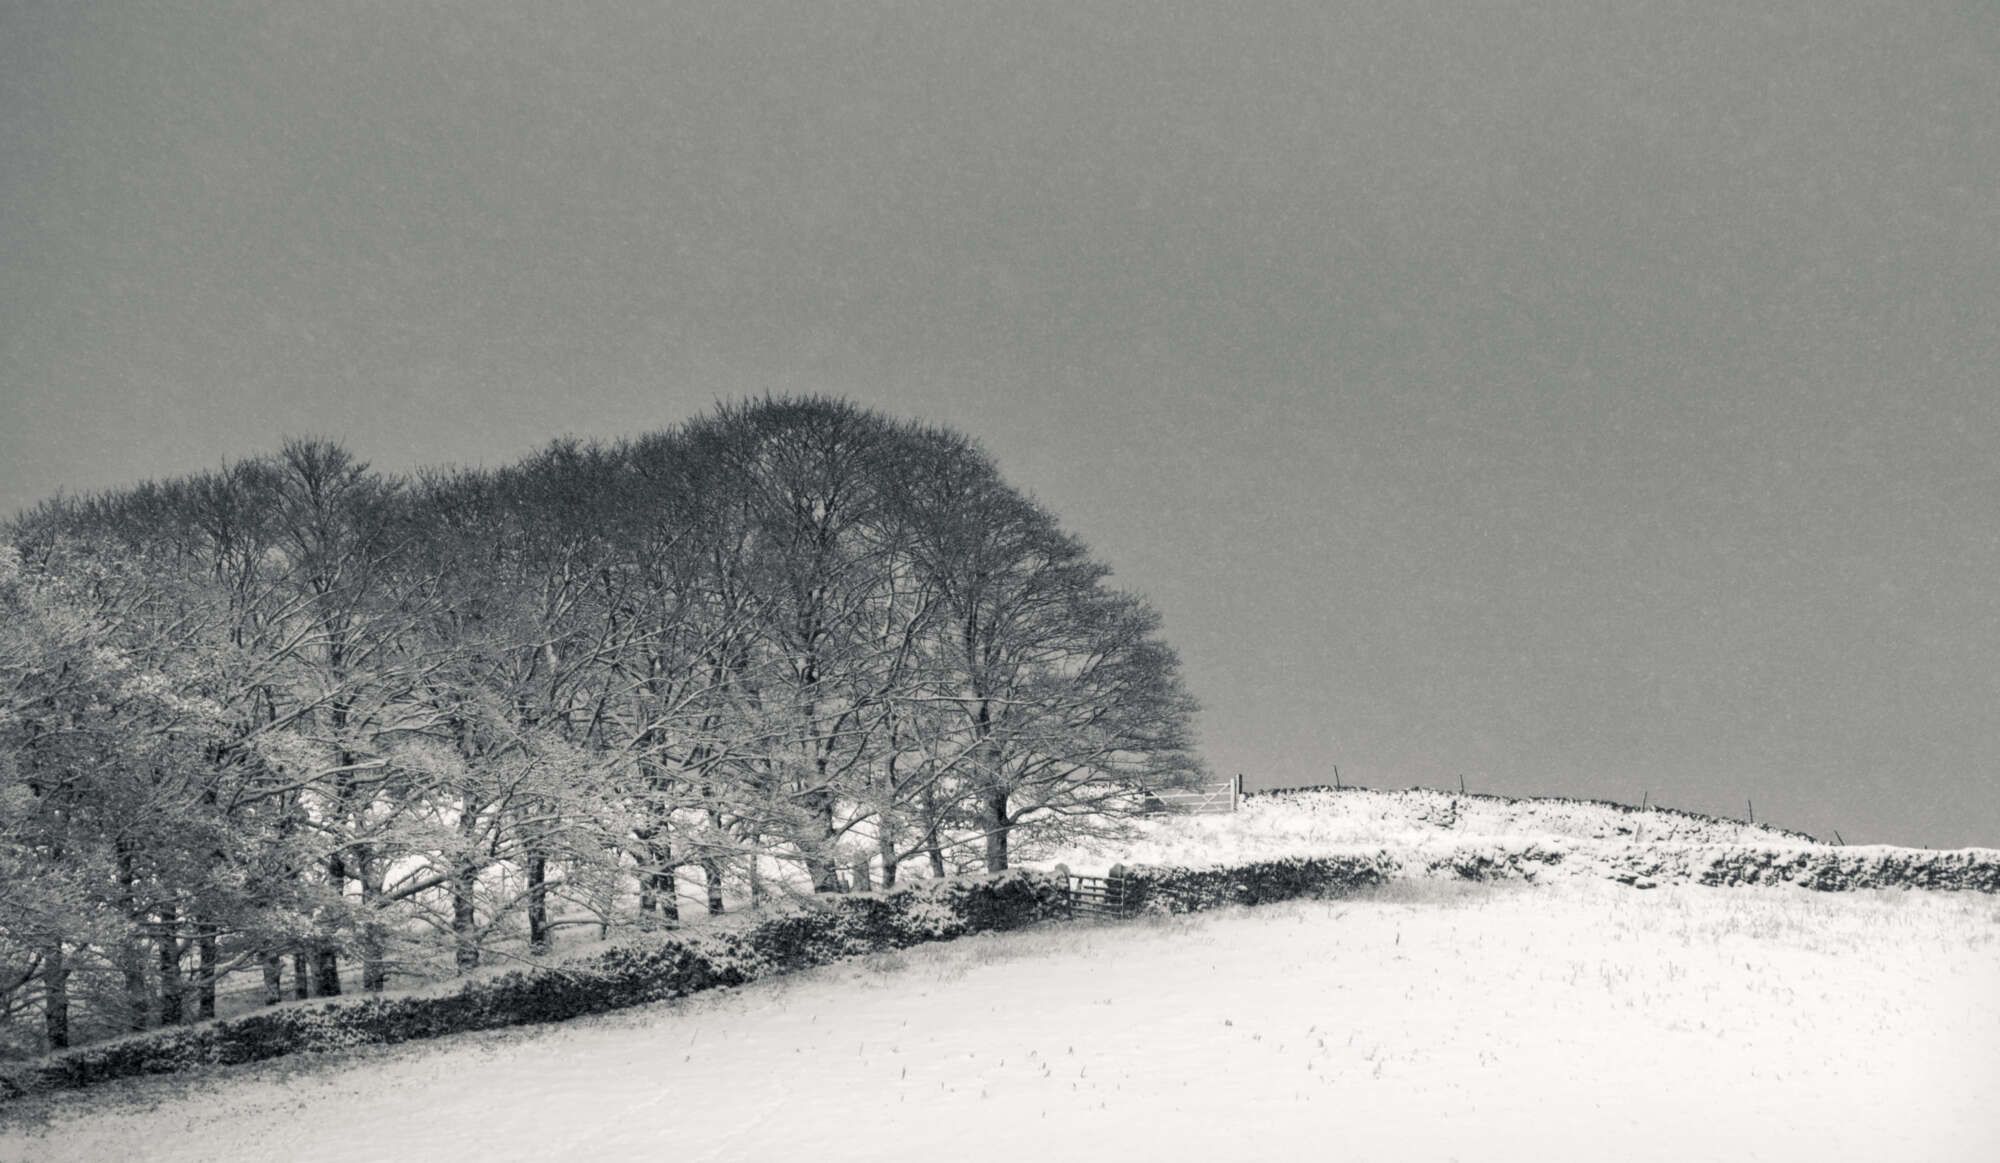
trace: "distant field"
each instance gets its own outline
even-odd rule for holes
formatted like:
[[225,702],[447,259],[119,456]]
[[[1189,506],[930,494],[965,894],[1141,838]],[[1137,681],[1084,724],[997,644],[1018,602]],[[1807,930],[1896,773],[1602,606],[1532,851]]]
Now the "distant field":
[[1385,848],[1400,854],[1420,853],[1445,846],[1488,841],[1557,841],[1569,847],[1694,846],[1741,845],[1788,850],[1823,848],[1801,833],[1657,807],[1646,809],[1586,801],[1461,795],[1426,789],[1387,790],[1351,789],[1247,796],[1236,813],[1200,816],[1161,816],[1135,821],[1121,837],[1080,842],[1036,854],[1083,871],[1116,862],[1151,864],[1228,863],[1279,856]]
[[0,1160],[472,1159],[1191,1160],[1326,1159],[2000,1159],[2000,1120],[1991,1112],[2000,1034],[2000,901],[1988,895],[1666,887],[1647,893],[1584,879],[1543,886],[1405,883],[1365,897],[964,939],[569,1025],[228,1070],[195,1080],[158,1079],[0,1107]]
[[1380,855],[1393,861],[1400,876],[1507,876],[1545,883],[1573,879],[1614,879],[1648,888],[1660,883],[1742,884],[1792,882],[1821,888],[1918,887],[2000,890],[2000,849],[1971,848],[1940,852],[1883,845],[1837,845],[1778,828],[1660,808],[1642,808],[1592,801],[1474,796],[1422,789],[1388,791],[1351,788],[1248,798],[1236,814],[1152,817],[1131,822],[1117,834],[1095,836],[1023,854],[1026,860],[1047,867],[1062,863],[1075,872],[1101,872],[1116,864],[1214,867],[1296,856]]

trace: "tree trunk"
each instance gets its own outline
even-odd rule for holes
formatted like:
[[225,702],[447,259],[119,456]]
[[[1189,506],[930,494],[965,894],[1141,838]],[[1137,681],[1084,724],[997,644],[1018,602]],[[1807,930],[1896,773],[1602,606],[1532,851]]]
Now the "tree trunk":
[[[477,929],[476,893],[480,871],[473,855],[478,849],[478,827],[484,808],[468,790],[458,814],[457,830],[460,847],[457,867],[451,883],[454,959],[457,972],[462,975],[479,965],[480,953]],[[462,752],[471,758],[475,753],[467,735],[467,725],[459,721],[457,728]]]
[[[286,955],[285,950],[279,949],[269,953],[265,971],[267,1004],[275,1004],[283,999],[282,968]],[[308,961],[304,948],[294,944],[289,951],[293,975],[293,995],[296,1000],[305,1000],[310,996]],[[281,844],[288,848],[296,827],[295,816],[289,808],[278,822]],[[289,883],[296,889],[301,878],[299,867],[287,859],[278,878]],[[274,883],[273,890],[280,891]]]
[[838,854],[836,849],[837,835],[833,822],[835,808],[831,793],[821,792],[813,808],[815,821],[818,826],[817,854],[807,857],[806,864],[813,883],[815,893],[840,893],[847,890],[841,881]]
[[722,862],[714,857],[704,857],[700,863],[703,869],[706,892],[706,907],[709,915],[722,915],[725,910],[723,894],[724,879]]
[[935,782],[926,783],[924,791],[924,804],[926,835],[926,850],[933,878],[945,879],[946,869],[938,834],[940,823],[939,812],[936,801]]
[[985,839],[986,871],[990,873],[1005,871],[1008,867],[1008,794],[1004,791],[991,791],[985,797],[987,835]]
[[142,1031],[148,1027],[151,1016],[151,993],[146,974],[145,955],[142,942],[131,937],[120,941],[119,960],[124,987],[125,1023],[129,1031]]
[[871,865],[869,859],[864,856],[856,860],[852,866],[852,886],[854,892],[861,893],[873,892],[873,887],[871,877]]
[[899,730],[892,728],[888,744],[889,754],[884,778],[887,806],[876,818],[877,853],[882,865],[882,890],[887,891],[895,887],[897,871],[897,847],[904,829],[900,814],[894,810],[894,806],[903,802],[897,773],[898,755],[902,748]]
[[[637,837],[644,842],[645,866],[639,870],[641,923],[677,927],[679,922],[676,879],[672,862],[671,841],[666,836],[664,827],[648,829]],[[657,910],[657,921],[653,915]]]
[[597,873],[592,889],[592,908],[598,920],[599,941],[607,939],[612,919],[615,915],[618,886],[616,869],[620,867],[621,859],[617,850],[607,850],[604,854],[606,858],[603,863],[612,871]]
[[183,1020],[183,983],[179,966],[180,953],[177,932],[178,920],[177,911],[170,906],[160,910],[157,940],[157,962],[160,1026],[179,1025]]
[[[987,812],[985,846],[986,870],[989,874],[1004,871],[1008,868],[1008,793],[1002,788],[990,788],[984,795],[984,806]],[[998,746],[991,742],[992,730],[991,699],[982,694],[977,720],[977,733],[982,742],[988,766],[987,778],[998,780],[1002,770],[1002,759]]]
[[386,988],[387,972],[383,934],[380,925],[372,923],[364,930],[363,953],[363,989],[371,993],[380,993]]
[[[203,916],[196,920],[194,927],[196,960],[196,998],[197,1020],[212,1020],[216,1015],[216,997],[219,927],[211,916]],[[228,854],[220,847],[210,850],[210,873],[220,873],[228,863]],[[204,803],[212,810],[219,802],[213,787],[204,796]],[[222,756],[217,752],[211,755],[212,762],[220,762]]]
[[547,910],[546,857],[538,852],[528,859],[527,870],[528,891],[527,912],[531,953],[545,953],[552,945],[552,933],[548,924]]
[[657,905],[663,922],[670,927],[678,927],[680,919],[677,889],[677,879],[674,867],[664,866],[654,873],[654,885],[657,896]]
[[463,974],[477,967],[480,961],[475,893],[479,871],[468,862],[461,864],[451,884],[453,914],[452,919],[455,964],[458,973]]
[[343,990],[339,967],[338,947],[330,941],[321,941],[316,945],[313,981],[315,995],[322,998],[340,996]]
[[358,871],[362,892],[362,929],[363,987],[365,992],[378,993],[385,988],[387,975],[384,931],[379,904],[380,890],[376,857],[371,848],[364,847],[360,850]]
[[70,1044],[70,1008],[67,984],[70,972],[60,939],[48,943],[43,950],[43,973],[45,1018],[45,1036],[48,1050],[52,1052],[68,1048]]
[[[701,860],[704,876],[706,895],[706,905],[709,915],[721,915],[724,911],[723,892],[727,865],[724,859],[715,855],[712,844],[709,855]],[[711,806],[707,811],[708,819],[715,836],[719,838],[727,834],[722,812]],[[702,793],[705,799],[712,795],[712,788],[703,784]]]
[[134,861],[127,842],[121,838],[116,843],[116,874],[119,887],[118,905],[120,912],[132,925],[119,939],[117,957],[124,983],[125,1024],[130,1031],[146,1030],[150,1018],[151,1000],[147,983],[144,949],[135,929],[144,924],[144,918],[137,914]]
[[885,891],[895,888],[897,880],[898,862],[896,856],[895,835],[885,824],[880,827],[878,839],[878,847],[882,868],[881,887]]
[[217,939],[216,926],[211,922],[203,921],[197,927],[197,969],[196,973],[197,995],[197,1016],[200,1021],[215,1018],[217,953]]
[[[339,971],[337,947],[330,934],[317,941],[315,947],[314,986],[316,997],[333,997],[342,995],[342,984]],[[327,857],[326,864],[328,883],[337,898],[344,899],[347,876],[346,864],[342,855],[337,852]]]
[[804,861],[815,893],[842,893],[844,889],[837,864],[833,859],[822,856],[807,856]]

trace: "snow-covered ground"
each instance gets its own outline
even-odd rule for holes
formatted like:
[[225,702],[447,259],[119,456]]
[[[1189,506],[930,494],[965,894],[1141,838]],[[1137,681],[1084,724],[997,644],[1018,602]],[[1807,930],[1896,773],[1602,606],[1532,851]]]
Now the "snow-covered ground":
[[225,1071],[201,1080],[145,1080],[1,1109],[0,1119],[47,1114],[46,1123],[0,1125],[0,1160],[376,1160],[683,1159],[1215,1160],[1266,1159],[1990,1160],[1999,1157],[2000,901],[1988,894],[1814,893],[1796,889],[1666,887],[1647,893],[1582,878],[1541,886],[1404,882],[1362,897],[986,936],[858,961],[596,1020]]
[[1300,856],[1362,857],[1377,861],[1394,876],[1526,880],[1611,879],[1647,889],[1661,883],[1748,884],[1794,883],[1818,888],[1915,887],[2000,890],[2000,850],[1979,847],[1938,852],[1885,845],[1835,846],[1783,829],[1680,812],[1584,801],[1467,796],[1429,790],[1385,791],[1351,789],[1249,798],[1235,814],[1155,817],[1131,822],[1119,832],[1025,850],[1025,862],[1048,868],[1061,863],[1074,873],[1100,873],[1116,865],[1222,867]]
[[1388,851],[1403,858],[1476,845],[1540,843],[1572,852],[1601,848],[1627,850],[1636,845],[1664,848],[1732,846],[1803,850],[1822,847],[1806,836],[1765,826],[1656,808],[1644,810],[1594,802],[1456,795],[1427,789],[1379,790],[1353,789],[1247,797],[1235,814],[1154,817],[1134,821],[1127,836],[1062,845],[1035,854],[1037,864],[1065,863],[1075,871],[1100,871],[1114,863],[1158,865],[1230,864],[1273,857]]

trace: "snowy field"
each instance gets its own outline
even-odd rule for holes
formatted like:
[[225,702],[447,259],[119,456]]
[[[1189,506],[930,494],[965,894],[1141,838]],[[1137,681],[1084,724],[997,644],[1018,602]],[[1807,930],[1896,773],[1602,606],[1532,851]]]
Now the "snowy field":
[[[1383,857],[1399,876],[1458,878],[1466,864],[1504,867],[1509,875],[1546,883],[1575,879],[1614,879],[1648,888],[1657,883],[1697,883],[1716,875],[1726,883],[1752,883],[1777,866],[1821,869],[1829,882],[1857,887],[1903,885],[1931,874],[1948,883],[1995,886],[2000,850],[1982,847],[1935,852],[1884,845],[1836,845],[1762,825],[1655,808],[1645,809],[1593,802],[1468,796],[1422,789],[1388,791],[1352,789],[1247,798],[1235,814],[1153,817],[1129,822],[1120,834],[1080,839],[1024,853],[1024,862],[1047,868],[1060,863],[1077,873],[1100,873],[1117,864],[1209,868],[1296,856]],[[1929,873],[1907,873],[1911,861],[1925,863]]]
[[1426,789],[1378,790],[1351,788],[1347,790],[1247,797],[1235,813],[1198,816],[1160,816],[1131,821],[1124,836],[1062,845],[1037,855],[1039,864],[1065,863],[1075,871],[1101,871],[1114,863],[1200,866],[1296,855],[1349,854],[1387,849],[1406,859],[1481,844],[1539,844],[1583,857],[1575,863],[1588,866],[1592,851],[1624,853],[1638,845],[1661,850],[1744,845],[1792,851],[1819,847],[1809,837],[1760,825],[1658,809],[1643,810],[1591,802],[1468,796]]
[[1793,889],[1628,888],[1581,879],[1543,886],[1404,883],[1365,897],[970,938],[571,1024],[225,1070],[199,1080],[153,1079],[1,1108],[0,1160],[315,1160],[766,1159],[1128,1160],[1347,1159],[1416,1160],[1988,1160],[2000,1158],[2000,902],[1985,894],[1814,893]]

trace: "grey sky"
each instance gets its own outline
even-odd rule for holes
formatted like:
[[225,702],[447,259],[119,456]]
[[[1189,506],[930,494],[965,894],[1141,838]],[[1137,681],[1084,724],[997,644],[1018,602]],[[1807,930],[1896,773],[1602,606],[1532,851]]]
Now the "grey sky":
[[662,426],[744,393],[825,391],[969,431],[1161,609],[1186,661],[1215,766],[1278,782],[1349,780],[1633,798],[1762,817],[1850,840],[2000,845],[2000,9],[1989,3],[1101,3],[170,3],[0,2],[0,507],[205,467],[306,431],[338,437],[381,467],[512,460],[558,433],[607,435]]

